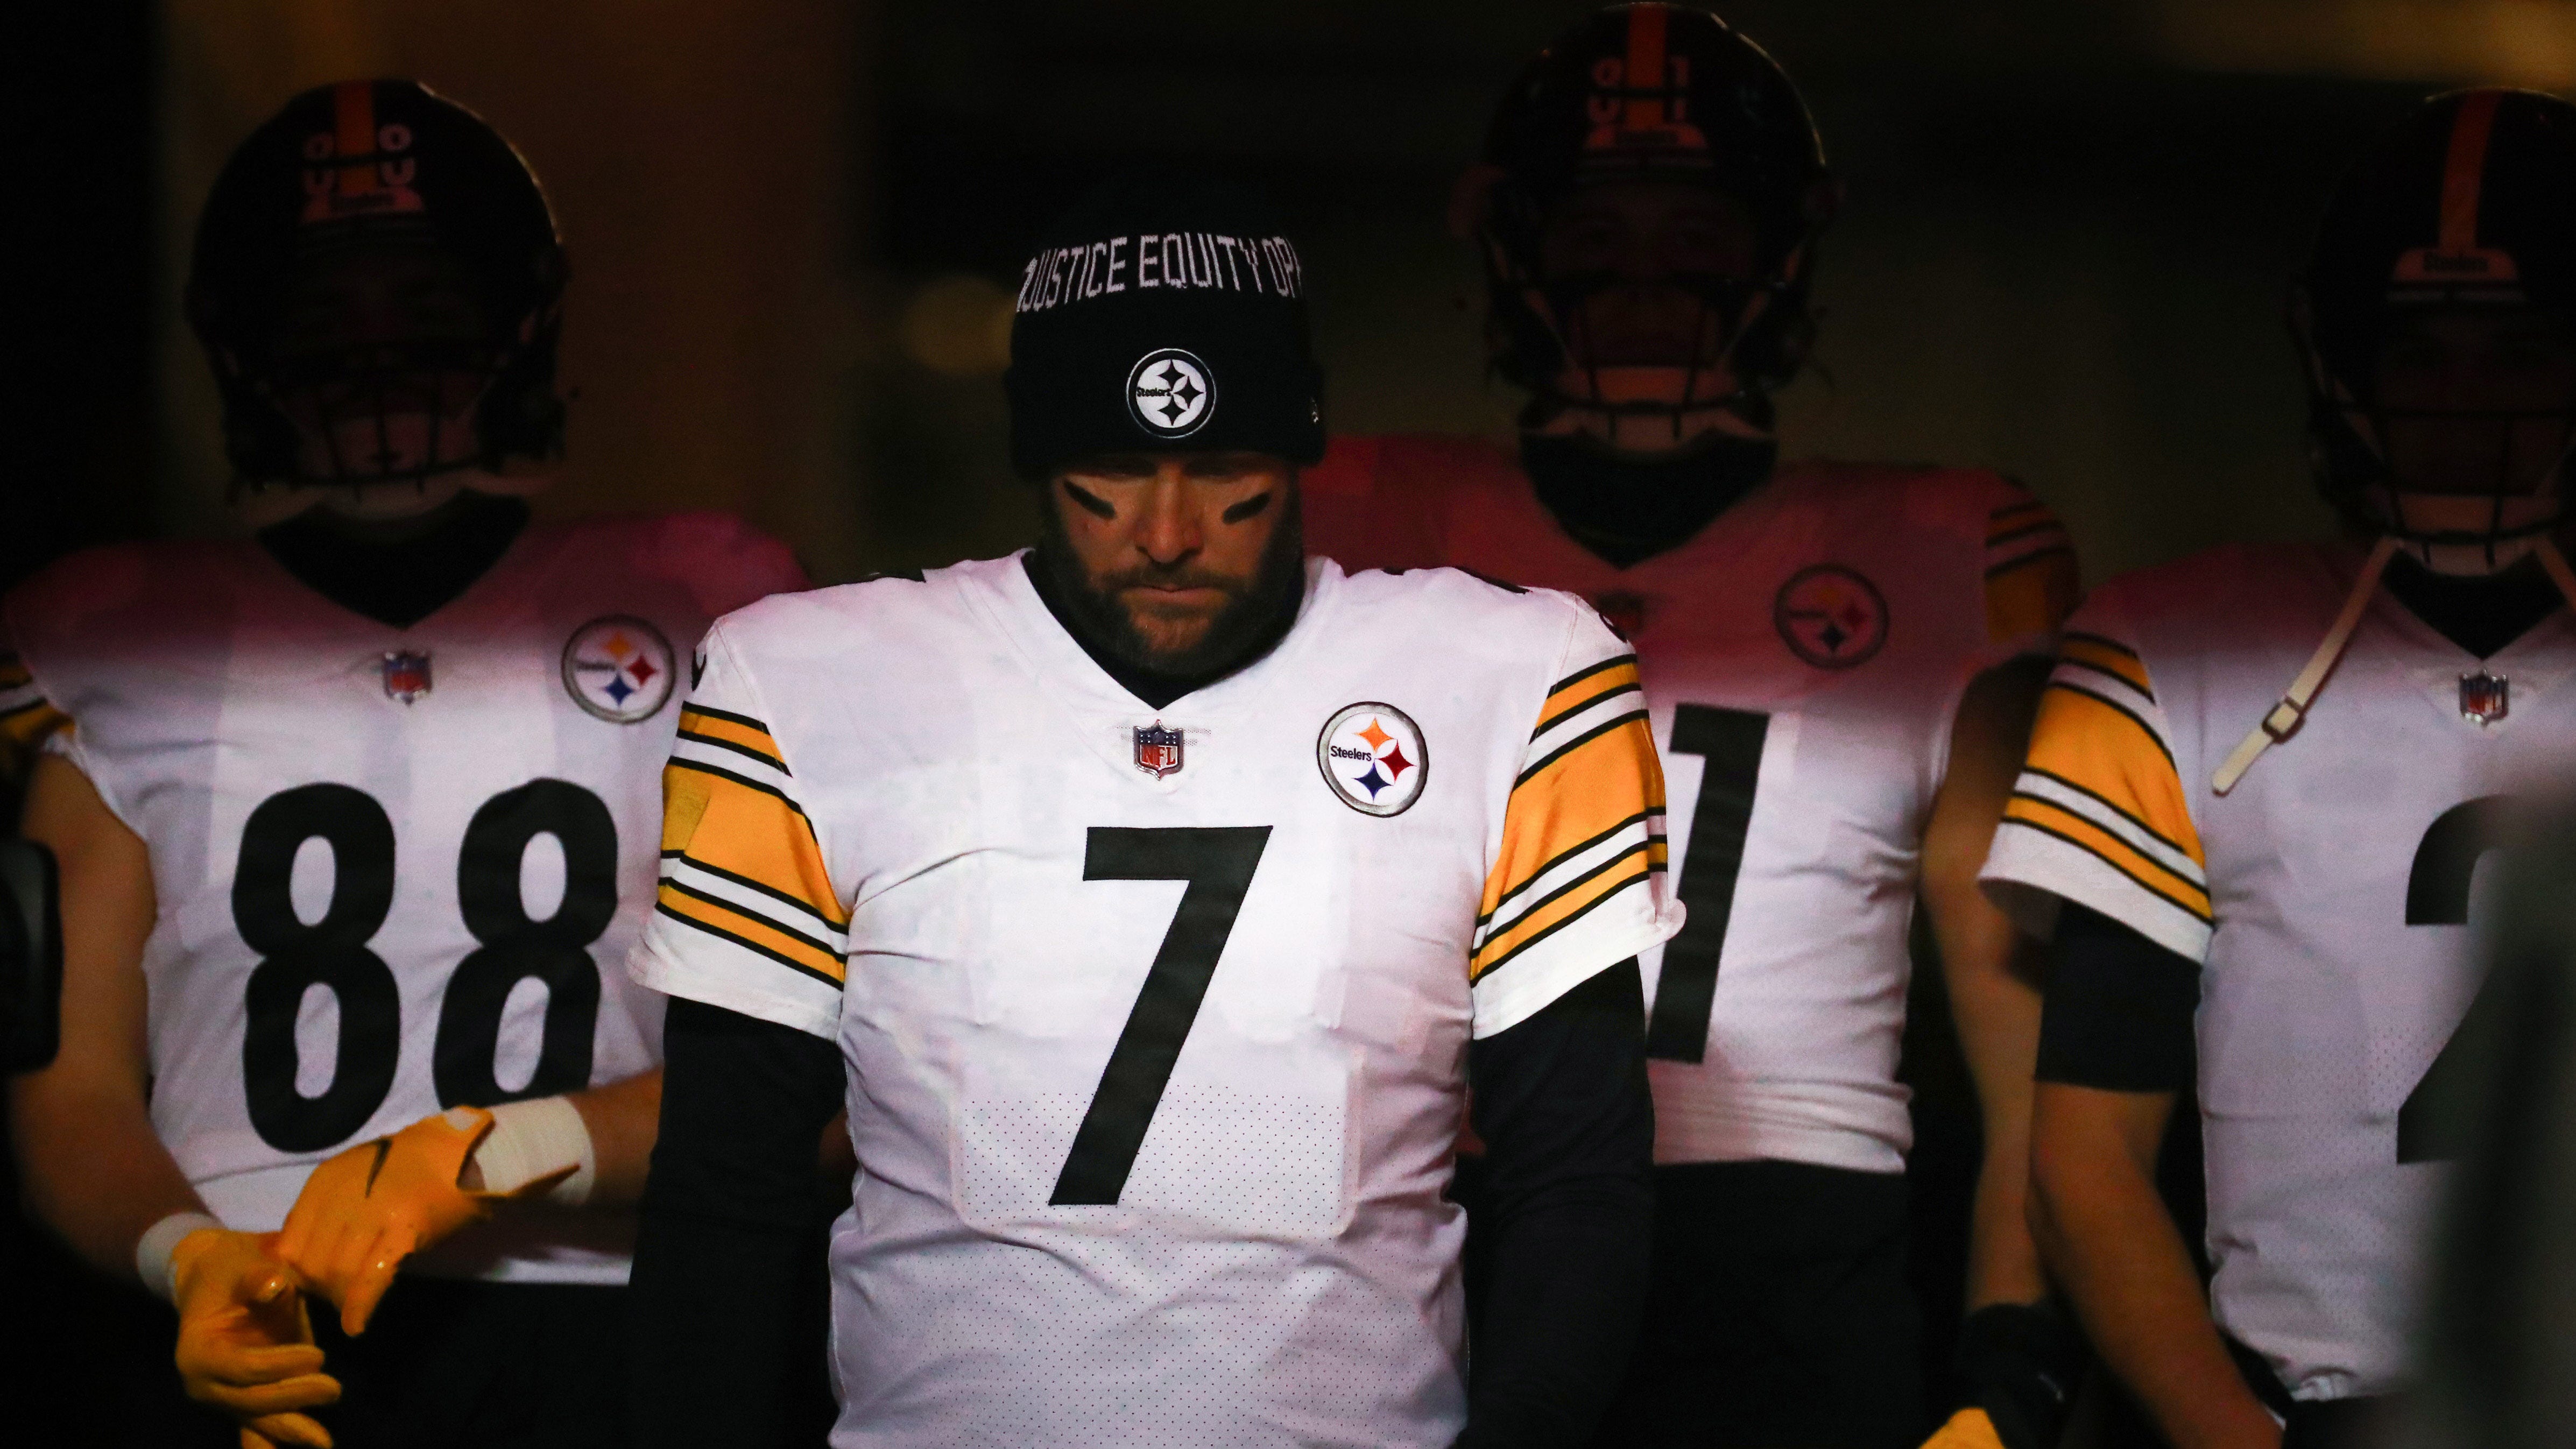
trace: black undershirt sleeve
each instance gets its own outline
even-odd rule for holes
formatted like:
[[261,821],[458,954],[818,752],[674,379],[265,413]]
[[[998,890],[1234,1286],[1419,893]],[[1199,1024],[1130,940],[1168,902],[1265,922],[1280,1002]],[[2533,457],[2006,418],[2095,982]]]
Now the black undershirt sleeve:
[[1530,1449],[1587,1444],[1622,1378],[1644,1308],[1650,1272],[1653,1119],[1643,1046],[1644,1005],[1639,970],[1633,958],[1597,974],[1521,1023],[1469,1046],[1473,1124],[1486,1146],[1487,1207],[1475,1229],[1491,1254],[1491,1284],[1471,1350],[1470,1405],[1459,1449]]
[[661,1123],[641,1208],[641,1230],[633,1269],[630,1342],[632,1443],[647,1449],[700,1449],[712,1443],[764,1449],[783,1442],[816,1344],[800,1308],[813,1300],[809,1276],[821,1270],[809,1246],[818,1141],[843,1098],[843,1066],[837,1045],[805,1032],[696,1002],[674,998],[667,1013]]
[[2072,901],[2064,901],[2049,953],[2049,971],[2035,1072],[2038,1081],[2126,1092],[2186,1092],[2194,1087],[2195,1059],[2194,1020],[2200,997],[2201,966],[2112,919]]

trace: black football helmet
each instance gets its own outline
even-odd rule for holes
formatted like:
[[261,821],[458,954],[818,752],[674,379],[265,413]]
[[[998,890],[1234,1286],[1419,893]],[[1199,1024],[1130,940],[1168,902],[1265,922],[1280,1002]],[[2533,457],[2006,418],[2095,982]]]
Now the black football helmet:
[[[2437,96],[2367,152],[2338,186],[2292,298],[2292,325],[2309,367],[2312,454],[2320,490],[2350,522],[2371,534],[2389,536],[2430,567],[2453,573],[2490,573],[2512,564],[2559,525],[2567,510],[2565,465],[2576,436],[2576,411],[2450,410],[2440,414],[2393,411],[2374,394],[2380,344],[2407,313],[2429,309],[2519,309],[2539,315],[2576,341],[2576,107],[2547,94],[2480,88]],[[2493,419],[2501,439],[2494,491],[2468,495],[2411,490],[2389,465],[2385,441],[2391,421],[2432,417]],[[2508,425],[2539,418],[2556,423],[2552,456],[2514,459]],[[2544,477],[2535,492],[2520,486],[2537,471]]]
[[[555,219],[535,174],[508,141],[473,112],[409,79],[377,79],[319,87],[297,96],[235,149],[200,215],[184,306],[218,378],[235,489],[422,480],[471,468],[499,474],[513,459],[544,460],[560,454],[565,410],[554,385],[562,299],[568,268]],[[479,302],[483,336],[369,340],[329,355],[286,355],[277,339],[291,284],[303,269],[367,247],[429,249],[461,269]],[[387,390],[403,378],[471,378],[472,398],[440,399],[434,415],[471,417],[458,440],[433,425],[427,447],[352,459],[335,434],[318,448],[294,422],[289,405],[317,389],[378,400],[376,432],[385,432]]]
[[[1557,39],[1515,79],[1491,123],[1480,164],[1461,188],[1461,221],[1479,241],[1489,281],[1488,343],[1495,370],[1533,395],[1522,425],[1530,430],[1567,421],[1623,452],[1673,452],[1713,433],[1768,438],[1771,394],[1801,366],[1813,332],[1807,305],[1815,240],[1837,198],[1814,122],[1786,73],[1760,48],[1704,9],[1647,0],[1605,8]],[[1746,206],[1755,227],[1757,258],[1753,276],[1675,278],[1700,299],[1701,324],[1721,340],[1716,362],[1667,367],[1599,367],[1569,343],[1570,320],[1608,277],[1550,275],[1541,258],[1541,230],[1549,210],[1587,184],[1629,179],[1673,180],[1707,185]]]

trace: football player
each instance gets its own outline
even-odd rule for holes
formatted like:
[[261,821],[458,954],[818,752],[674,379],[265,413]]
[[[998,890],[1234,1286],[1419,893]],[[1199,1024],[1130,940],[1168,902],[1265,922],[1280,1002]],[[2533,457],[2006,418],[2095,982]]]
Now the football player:
[[[239,1421],[243,1444],[618,1443],[626,1254],[658,1106],[659,1005],[616,968],[647,913],[656,870],[657,772],[673,737],[686,652],[714,616],[802,579],[784,548],[725,516],[691,515],[534,526],[525,499],[559,451],[564,411],[553,382],[566,260],[546,198],[512,146],[472,113],[408,80],[341,83],[299,95],[236,150],[204,206],[186,303],[222,388],[226,442],[254,540],[117,546],[73,556],[5,600],[18,667],[0,679],[0,717],[49,727],[26,807],[26,832],[61,857],[65,1049],[54,1067],[12,1083],[13,1128],[33,1207],[95,1265],[174,1301],[185,1391]],[[406,1281],[359,1340],[400,1267]]]
[[[1015,463],[1045,491],[1034,551],[754,606],[713,629],[668,775],[662,897],[634,969],[672,996],[669,1078],[638,1263],[640,1423],[654,1444],[758,1441],[766,1429],[800,1153],[845,1091],[860,1176],[832,1247],[841,1445],[1580,1445],[1615,1384],[1645,1285],[1651,1131],[1636,957],[1680,923],[1663,887],[1662,794],[1631,653],[1581,601],[1441,572],[1351,574],[1304,558],[1297,472],[1324,448],[1297,253],[1255,201],[1202,182],[1138,178],[1108,185],[1057,225],[1022,277],[1009,382]],[[1495,1294],[1466,1385],[1455,1209],[1442,1199],[1469,1082],[1504,1206]]]
[[1917,892],[1928,908],[1984,1115],[1987,1156],[1976,1199],[1963,1367],[1976,1387],[1973,1434],[2052,1443],[2073,1336],[2050,1312],[2022,1213],[2023,1145],[2039,1000],[1975,874],[2014,774],[2043,666],[2009,663],[2043,649],[2077,588],[2069,541],[2045,505],[2000,476],[1970,470],[1779,462],[1772,399],[1807,355],[1815,245],[1838,200],[1814,126],[1789,78],[1757,46],[1702,9],[1644,2],[1605,9],[1556,40],[1509,88],[1458,208],[1486,260],[1493,367],[1529,395],[1516,451],[1452,437],[1342,439],[1309,481],[1310,546],[1350,566],[1446,563],[1586,595],[1633,638],[1674,798],[1675,888],[1691,916],[1678,938],[1647,956],[1658,1192],[1656,1299],[1615,1431],[1621,1443],[1903,1446],[1922,1434],[1917,1308],[1906,1278],[1908,1094],[1897,1078]]
[[[2481,89],[2438,97],[2369,150],[2337,190],[2294,294],[2293,321],[2308,364],[2317,476],[2348,530],[2340,543],[2229,546],[2108,583],[2073,618],[1985,876],[2031,928],[2054,931],[2034,1124],[2034,1213],[2051,1266],[2103,1356],[2176,1445],[2352,1444],[2408,1373],[2406,1341],[2428,1207],[2458,1144],[2451,1101],[2496,1009],[2479,995],[2470,946],[2471,887],[2525,777],[2576,762],[2576,640],[2566,610],[2566,462],[2576,430],[2576,108],[2539,94]],[[2206,1298],[2150,1177],[2177,1091],[2193,1084],[2195,1024],[2213,1278]]]

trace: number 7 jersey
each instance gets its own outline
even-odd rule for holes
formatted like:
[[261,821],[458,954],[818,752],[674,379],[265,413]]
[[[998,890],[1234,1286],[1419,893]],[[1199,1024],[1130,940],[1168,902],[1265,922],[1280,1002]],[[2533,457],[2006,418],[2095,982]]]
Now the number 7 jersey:
[[1043,606],[1017,557],[766,602],[718,624],[668,774],[663,895],[634,970],[649,985],[838,1041],[861,1177],[832,1248],[843,1445],[1447,1445],[1463,1421],[1457,1210],[1441,1198],[1463,1109],[1466,1042],[1511,1027],[1580,982],[1667,937],[1680,921],[1663,888],[1662,794],[1632,656],[1578,600],[1496,587],[1451,571],[1348,575],[1318,560],[1297,623],[1270,656],[1158,711],[1119,689]]
[[[312,591],[251,542],[132,544],[78,554],[10,594],[2,616],[23,662],[0,671],[0,719],[68,726],[49,739],[148,848],[159,915],[144,949],[153,1126],[212,1212],[239,1230],[277,1229],[315,1164],[344,1147],[452,1106],[557,1094],[636,1075],[659,1064],[659,1004],[619,970],[654,891],[658,769],[672,738],[692,645],[716,613],[803,580],[784,547],[718,515],[532,524],[464,594],[406,630],[360,616]],[[623,1282],[630,1226],[603,1213],[524,1215],[469,1231],[422,1258],[430,1273],[538,1281]]]

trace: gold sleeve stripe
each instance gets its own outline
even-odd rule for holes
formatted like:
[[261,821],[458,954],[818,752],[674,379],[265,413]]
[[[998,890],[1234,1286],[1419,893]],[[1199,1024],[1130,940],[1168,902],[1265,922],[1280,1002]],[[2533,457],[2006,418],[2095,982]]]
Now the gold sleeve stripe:
[[38,745],[57,732],[71,725],[72,719],[43,698],[37,698],[0,713],[0,740],[22,748]]
[[2027,498],[2020,502],[2001,506],[1991,511],[1989,517],[1990,534],[1996,530],[2008,529],[2035,516],[2045,516],[2050,511],[2044,502],[2035,498]]
[[840,988],[846,980],[846,963],[807,938],[786,931],[762,919],[742,913],[712,898],[684,892],[668,881],[660,889],[655,908],[658,914],[770,959],[806,975]]
[[2070,632],[2061,637],[2060,660],[2111,677],[2126,684],[2152,702],[2155,698],[2149,677],[2142,661],[2135,652],[2099,636]]
[[678,728],[679,737],[736,752],[775,768],[783,774],[791,774],[778,747],[764,724],[751,718],[697,705],[683,707]]
[[[1515,794],[1561,762],[1625,727],[1634,725],[1639,736],[1644,737],[1648,712],[1642,708],[1621,713],[1583,732],[1527,767],[1515,781]],[[1645,738],[1645,748],[1651,753],[1651,738]],[[1649,803],[1660,809],[1663,802],[1659,799]]]
[[1470,958],[1470,982],[1479,981],[1525,951],[1570,926],[1621,891],[1648,881],[1652,873],[1646,851],[1631,851],[1616,857],[1601,869],[1588,873],[1524,914],[1512,927],[1488,939]]
[[1542,719],[1566,713],[1580,702],[1595,699],[1619,689],[1639,687],[1636,655],[1632,652],[1611,657],[1570,675],[1551,686],[1541,711]]
[[811,823],[794,801],[772,786],[695,761],[673,759],[665,769],[665,826],[661,852],[791,903],[837,928],[848,923],[832,888]]
[[[2117,721],[2127,723],[2164,759],[2168,774],[2177,771],[2170,751],[2158,733],[2143,717],[2108,696],[2062,679],[2052,679],[2044,692],[2040,708],[2043,722],[2053,705],[2063,710],[2074,710],[2079,720],[2090,706],[2107,712],[2111,719],[2091,720],[2043,733],[2042,722],[2035,722],[2030,759],[2041,760],[2043,746],[2056,750],[2068,736],[2080,736],[2110,725],[2112,735],[2118,735]],[[2080,764],[2070,773],[2084,774]]]
[[2214,921],[2206,891],[2169,871],[2097,825],[2049,801],[2017,792],[2008,802],[2003,820],[2047,834],[2094,856],[2143,889],[2208,925]]
[[[1600,831],[1559,851],[1536,869],[1521,875],[1518,884],[1511,887],[1489,902],[1477,918],[1476,924],[1480,929],[1491,920],[1497,912],[1514,903],[1515,898],[1557,865],[1606,843],[1623,831],[1661,818],[1657,812],[1639,812],[1622,818]],[[1655,868],[1662,868],[1662,856],[1655,856]],[[1653,840],[1659,851],[1663,844],[1662,836]]]
[[2187,821],[2179,839],[2171,829],[2162,829],[2135,811],[2076,780],[2033,764],[2025,763],[2023,772],[2049,781],[2093,803],[2176,853],[2197,863],[2201,861],[2200,849]]
[[0,690],[21,688],[32,682],[32,673],[18,657],[9,655],[0,655]]

